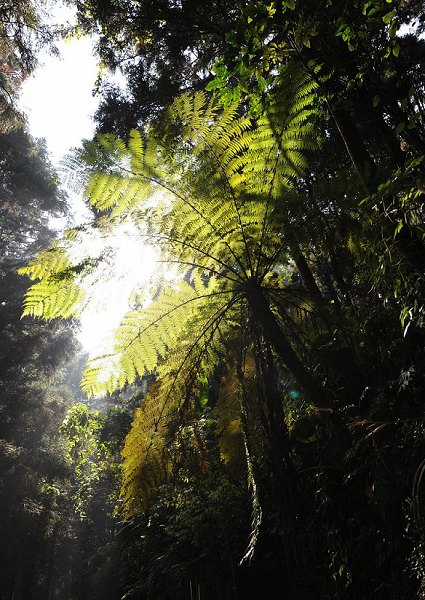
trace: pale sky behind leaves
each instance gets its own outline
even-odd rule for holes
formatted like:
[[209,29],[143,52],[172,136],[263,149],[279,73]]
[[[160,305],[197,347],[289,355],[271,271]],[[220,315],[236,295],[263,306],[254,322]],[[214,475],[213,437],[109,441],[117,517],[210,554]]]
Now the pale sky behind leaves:
[[[94,134],[93,116],[99,103],[98,98],[92,95],[98,71],[93,52],[94,40],[87,37],[57,42],[60,56],[52,56],[44,53],[39,56],[39,66],[34,73],[23,85],[20,106],[26,115],[29,129],[32,137],[45,139],[54,165],[58,166],[59,162],[72,148],[80,146],[83,139],[91,139]],[[98,242],[102,247],[97,248],[97,255],[105,250],[110,254],[108,274],[92,286],[92,300],[81,315],[78,338],[86,351],[93,355],[104,352],[112,346],[111,334],[129,308],[128,300],[132,290],[142,285],[152,273],[156,262],[155,251],[144,244],[130,225],[130,231],[120,230],[108,238]],[[70,204],[74,225],[86,221],[90,216],[81,198],[69,192]],[[73,20],[73,12],[68,8],[61,7],[51,16],[52,22],[62,23]],[[67,223],[52,223],[52,227],[63,228]],[[122,85],[122,77],[110,77]],[[85,245],[85,251],[90,252],[90,246],[88,241]]]
[[[39,66],[31,77],[24,83],[21,98],[21,107],[26,114],[31,135],[45,138],[54,163],[55,164],[73,147],[79,146],[82,138],[91,138],[94,132],[94,124],[92,118],[98,105],[98,98],[93,96],[93,92],[98,70],[93,53],[93,40],[87,37],[75,39],[58,41],[57,46],[61,56],[52,56],[42,52],[39,58]],[[62,7],[52,15],[52,21],[61,22],[72,21],[73,11]]]

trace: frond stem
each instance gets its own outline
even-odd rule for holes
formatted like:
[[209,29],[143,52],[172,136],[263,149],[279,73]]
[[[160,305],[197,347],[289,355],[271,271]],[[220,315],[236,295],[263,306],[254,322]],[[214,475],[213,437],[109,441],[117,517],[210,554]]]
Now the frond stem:
[[206,216],[190,201],[177,191],[156,177],[150,176],[140,173],[136,173],[133,171],[124,167],[118,163],[115,163],[121,170],[130,174],[135,177],[141,177],[146,180],[155,184],[172,194],[179,199],[198,215],[211,229],[218,237],[219,241],[225,245],[233,256],[243,272],[245,270],[243,265],[236,253],[233,250],[226,240],[224,240],[220,234],[220,232]]
[[150,322],[146,327],[139,329],[138,333],[124,346],[123,350],[129,348],[134,341],[159,322],[163,319],[169,316],[174,312],[180,308],[189,304],[192,302],[206,298],[210,298],[214,296],[222,295],[227,294],[233,294],[235,290],[225,290],[218,292],[213,292],[209,294],[205,294],[194,297],[184,301],[162,314],[157,318]]
[[217,275],[218,277],[226,279],[234,283],[235,283],[239,280],[232,278],[225,274],[212,268],[193,262],[177,260],[167,259],[161,259],[156,261],[158,263],[177,264],[195,267],[195,268],[205,270],[214,275]]
[[236,214],[244,245],[249,268],[252,276],[254,275],[252,262],[248,244],[245,233],[239,208],[236,200],[236,196],[234,190],[231,185],[229,181],[224,168],[219,157],[210,143],[206,140],[202,134],[197,132],[195,128],[191,127],[192,130],[199,135],[199,137],[206,145],[210,150],[218,165],[222,178],[225,187],[227,187],[235,209]]

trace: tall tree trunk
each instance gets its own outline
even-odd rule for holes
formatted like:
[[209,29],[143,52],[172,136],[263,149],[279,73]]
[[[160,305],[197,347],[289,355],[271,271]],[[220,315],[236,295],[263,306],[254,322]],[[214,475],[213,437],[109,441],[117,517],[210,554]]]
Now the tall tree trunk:
[[331,398],[327,396],[325,392],[312,375],[309,370],[301,361],[286,338],[276,317],[271,310],[267,299],[262,289],[258,286],[253,284],[250,291],[249,298],[250,307],[253,320],[260,325],[266,340],[273,348],[279,357],[296,379],[299,384],[304,390],[313,404],[319,407],[330,408],[333,404]]
[[258,395],[264,406],[263,417],[263,423],[267,439],[266,449],[272,476],[273,491],[276,502],[276,507],[279,518],[280,529],[284,532],[286,544],[290,543],[290,552],[295,559],[306,557],[306,551],[302,533],[299,527],[300,516],[303,510],[302,505],[302,498],[298,488],[297,475],[290,453],[288,431],[285,421],[281,394],[278,387],[278,377],[269,348],[259,341],[255,353],[256,370],[259,376],[257,378],[259,391]]
[[282,393],[279,390],[277,371],[269,344],[257,339],[255,353],[258,387],[258,396],[264,407],[263,420],[266,437],[266,453],[271,479],[274,507],[278,520],[278,528],[281,533],[282,557],[285,561],[288,580],[288,588],[292,588],[305,597],[313,597],[315,589],[314,568],[314,559],[310,551],[311,546],[307,537],[308,527],[304,526],[312,518],[308,511],[311,506],[307,506],[299,485],[298,475],[292,459],[289,436],[284,416]]
[[[328,111],[343,142],[352,163],[358,175],[366,194],[370,195],[376,192],[378,183],[376,179],[377,167],[367,148],[363,139],[351,116],[345,111],[335,109],[328,98],[326,104]],[[421,276],[425,276],[425,248],[421,234],[418,235],[417,231],[407,225],[394,235],[395,229],[393,220],[388,218],[387,212],[383,201],[378,201],[376,205],[381,216],[383,226],[390,238],[396,241],[400,250],[413,270]],[[305,69],[324,94],[325,98],[330,97],[325,85],[321,82],[302,56],[298,49],[296,49]],[[415,133],[409,132],[414,147],[423,152],[425,145],[421,138]],[[394,102],[392,108],[398,118],[402,120],[404,114]]]
[[313,275],[305,257],[297,241],[293,239],[289,244],[292,257],[297,267],[304,284],[306,288],[311,295],[313,299],[321,301],[323,300],[322,294]]
[[253,322],[259,326],[266,341],[276,353],[279,358],[292,374],[303,389],[310,402],[319,410],[325,422],[329,438],[332,442],[335,459],[340,460],[352,442],[352,438],[345,424],[337,412],[334,398],[324,390],[300,359],[285,336],[277,319],[270,307],[268,300],[259,285],[252,284],[249,296],[249,301]]

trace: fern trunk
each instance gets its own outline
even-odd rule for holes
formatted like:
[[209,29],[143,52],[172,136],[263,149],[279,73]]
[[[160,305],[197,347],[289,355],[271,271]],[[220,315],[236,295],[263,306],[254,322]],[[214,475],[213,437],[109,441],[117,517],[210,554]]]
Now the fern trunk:
[[263,417],[263,425],[266,432],[267,443],[266,447],[276,506],[275,506],[279,521],[279,530],[284,533],[283,546],[288,561],[295,561],[298,569],[307,566],[308,548],[303,531],[299,524],[303,522],[304,505],[302,495],[299,488],[298,475],[291,456],[289,435],[285,420],[281,394],[278,385],[278,375],[271,356],[270,349],[266,344],[265,348],[258,347],[255,354],[257,372],[261,375],[258,380],[259,394],[263,401],[264,406]]
[[328,438],[331,442],[332,452],[335,462],[340,462],[351,445],[352,437],[343,421],[336,410],[335,399],[327,393],[298,357],[291,344],[286,338],[278,321],[270,307],[268,300],[260,286],[254,284],[248,295],[248,299],[254,324],[260,327],[264,338],[295,378],[312,404],[321,411],[324,420]]
[[253,284],[248,296],[248,300],[253,320],[260,326],[265,339],[270,345],[307,394],[311,402],[316,406],[330,408],[332,403],[316,380],[311,374],[309,370],[301,361],[285,336],[277,319],[271,309],[268,301],[264,293],[260,287]]

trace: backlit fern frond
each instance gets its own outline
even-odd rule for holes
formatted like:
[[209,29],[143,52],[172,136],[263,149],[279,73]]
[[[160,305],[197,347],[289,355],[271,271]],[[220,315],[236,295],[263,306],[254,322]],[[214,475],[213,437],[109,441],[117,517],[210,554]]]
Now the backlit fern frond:
[[[198,274],[193,284],[182,281],[172,285],[164,286],[152,303],[147,306],[128,312],[115,333],[115,351],[113,356],[107,355],[90,360],[81,385],[88,395],[97,394],[103,389],[111,391],[134,381],[136,377],[155,370],[162,358],[171,356],[167,363],[172,368],[179,368],[185,363],[189,364],[200,351],[205,352],[211,340],[210,330],[214,323],[226,310],[230,291],[217,289],[217,282],[211,277],[206,285]],[[205,362],[205,355],[197,368],[201,370],[201,362]]]
[[[219,355],[224,354],[223,333],[225,338],[232,325],[232,311],[228,301],[224,307],[217,302],[214,310],[206,310],[208,317],[196,310],[189,326],[183,333],[177,346],[158,367],[158,380],[151,388],[136,413],[132,428],[126,439],[124,451],[123,479],[121,492],[124,512],[128,518],[146,510],[158,492],[159,486],[164,483],[172,472],[176,459],[173,449],[173,442],[177,439],[182,428],[189,422],[196,428],[196,412],[194,406],[201,395],[206,383],[211,379],[219,361]],[[236,446],[241,444],[240,422],[237,416],[238,399],[235,395],[232,424],[228,422],[229,412],[227,406],[219,427],[226,423],[226,432],[220,431],[228,441],[233,426]],[[199,277],[193,284],[201,292],[204,287]]]
[[314,124],[319,114],[316,105],[317,84],[296,63],[292,63],[282,74],[279,83],[263,115],[257,120],[248,151],[237,157],[228,165],[232,183],[235,187],[242,186],[249,194],[258,195],[266,193],[278,199],[286,187],[292,187],[292,182],[303,175],[307,167],[306,153],[319,149]]
[[94,142],[86,142],[84,149],[80,151],[76,159],[80,164],[81,168],[86,174],[86,180],[84,192],[91,205],[101,212],[110,211],[113,216],[130,213],[134,208],[139,208],[146,198],[153,194],[156,188],[155,181],[160,179],[156,143],[151,138],[144,136],[137,130],[131,130],[127,144],[118,138],[110,134],[99,135]]
[[214,101],[213,97],[209,97],[203,92],[199,92],[195,94],[186,93],[177,97],[169,109],[168,117],[171,123],[176,119],[183,128],[185,140],[202,138],[204,135],[208,135],[209,128],[216,118],[218,107],[214,105]]
[[[210,378],[217,364],[219,353],[225,349],[222,344],[220,327],[222,323],[224,331],[230,324],[226,308],[217,303],[215,310],[207,309],[208,317],[198,311],[194,313],[194,317],[179,339],[179,344],[158,367],[159,378],[149,391],[136,413],[132,428],[127,438],[123,454],[124,459],[122,488],[121,492],[125,516],[130,517],[146,509],[172,471],[176,458],[172,451],[173,443],[187,419],[194,420],[193,403],[200,395],[205,382]],[[200,293],[204,288],[200,278],[193,285]]]
[[218,442],[221,458],[224,464],[231,466],[235,464],[239,469],[244,465],[245,451],[243,440],[243,427],[241,417],[241,395],[242,397],[241,385],[233,369],[226,373],[222,379],[217,403],[213,411],[213,415],[217,420],[216,432],[218,437]]
[[72,276],[63,275],[62,279],[52,278],[33,284],[26,294],[23,306],[23,316],[42,317],[48,320],[58,318],[70,318],[78,316],[84,296],[84,292],[76,284]]
[[42,252],[25,267],[19,269],[19,274],[27,276],[34,281],[39,280],[29,288],[25,296],[23,307],[23,316],[42,317],[47,319],[64,318],[70,318],[77,315],[81,307],[84,296],[83,292],[76,281],[76,274],[84,268],[84,264],[73,266],[64,247],[57,245]]
[[162,380],[153,384],[144,399],[141,407],[136,410],[131,430],[127,436],[122,454],[124,460],[121,493],[125,517],[131,517],[145,510],[158,491],[159,486],[166,480],[171,468],[167,451],[167,443],[168,427],[171,414],[179,407],[176,402],[177,394],[169,394],[170,382]]
[[140,408],[136,410],[132,427],[126,439],[122,455],[124,460],[121,493],[124,516],[130,518],[146,510],[158,493],[160,487],[172,473],[176,461],[175,450],[175,443],[186,422],[193,418],[193,400],[200,397],[202,382],[196,378],[182,379],[176,384],[175,378],[170,374],[154,383],[145,397]]
[[[317,148],[313,122],[317,115],[315,104],[316,85],[296,63],[288,68],[281,77],[281,81],[263,116],[256,120],[248,116],[239,114],[240,108],[236,102],[220,112],[214,105],[214,97],[208,99],[204,92],[193,95],[185,94],[177,99],[170,110],[171,124],[175,120],[183,129],[183,143],[172,151],[188,153],[188,149],[195,156],[206,154],[214,167],[215,184],[220,186],[229,193],[239,195],[245,191],[258,196],[270,194],[277,198],[283,188],[292,186],[292,182],[303,174],[307,166],[306,153]],[[192,164],[186,161],[189,166],[186,173],[189,177],[189,186],[198,178],[198,171],[194,176]],[[205,176],[205,163],[202,170]]]
[[39,253],[36,258],[30,261],[27,266],[23,267],[18,270],[19,274],[28,276],[32,280],[41,279],[49,276],[53,274],[65,271],[71,267],[71,263],[64,247],[56,245]]

